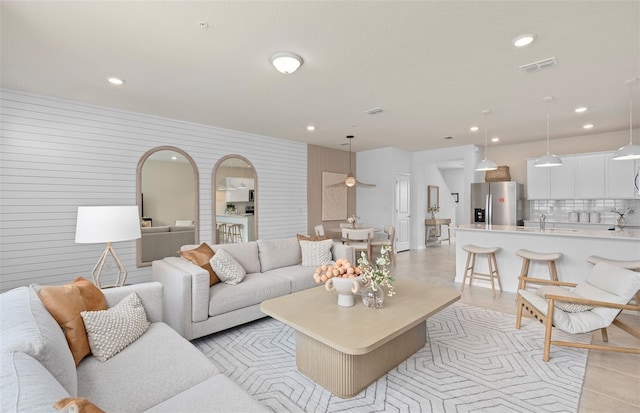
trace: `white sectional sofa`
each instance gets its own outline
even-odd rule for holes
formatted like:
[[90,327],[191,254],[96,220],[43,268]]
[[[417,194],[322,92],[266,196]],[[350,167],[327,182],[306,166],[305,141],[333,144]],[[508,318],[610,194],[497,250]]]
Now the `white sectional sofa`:
[[20,287],[0,295],[0,412],[37,412],[58,411],[53,408],[55,402],[66,397],[84,397],[107,412],[255,412],[268,411],[236,384],[222,374],[212,362],[191,344],[162,321],[162,285],[156,282],[103,290],[108,306],[112,307],[134,290],[139,295],[151,325],[141,337],[104,363],[89,355],[76,366],[61,328],[40,301],[36,293],[30,287]]
[[[300,243],[296,237],[282,239],[253,241],[244,243],[211,245],[213,250],[224,249],[240,263],[247,273],[245,279],[237,285],[219,283],[209,286],[209,273],[204,269],[182,258],[169,257],[153,262],[152,279],[164,285],[164,320],[183,336],[190,340],[261,318],[266,316],[260,310],[260,303],[265,300],[316,286],[312,276],[316,267],[301,266],[302,255]],[[353,247],[334,242],[331,251],[333,259],[344,258],[355,263],[355,253]],[[196,248],[197,245],[182,246],[182,250]]]

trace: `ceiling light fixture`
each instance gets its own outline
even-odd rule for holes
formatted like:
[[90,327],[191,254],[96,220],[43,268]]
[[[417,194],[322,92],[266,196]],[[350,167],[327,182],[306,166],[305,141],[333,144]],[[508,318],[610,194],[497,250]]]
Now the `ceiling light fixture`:
[[483,110],[482,113],[484,115],[485,137],[485,145],[484,158],[478,165],[475,170],[478,171],[488,171],[497,169],[497,166],[494,161],[488,160],[488,140],[487,127],[486,116],[492,111],[488,110]]
[[475,132],[479,130],[479,127],[475,126],[471,126],[473,127],[470,127],[470,131]]
[[547,145],[547,153],[536,160],[534,166],[537,167],[546,167],[561,166],[562,162],[561,158],[557,156],[550,153],[549,148],[549,142],[550,138],[549,129],[549,102],[553,101],[553,97],[546,97],[542,100],[546,103],[546,111]]
[[280,72],[284,74],[292,74],[301,66],[303,62],[301,57],[292,53],[286,52],[275,53],[271,58],[271,62],[276,69]]
[[594,124],[585,124],[584,126],[583,124],[583,129],[592,129],[594,126]]
[[583,113],[587,111],[589,109],[586,107],[577,107],[575,110],[576,113]]
[[517,47],[522,47],[526,46],[530,44],[535,40],[536,36],[535,34],[523,34],[513,39],[512,44]]
[[636,78],[625,81],[625,84],[629,85],[629,117],[630,121],[629,134],[629,144],[618,149],[614,154],[613,160],[627,160],[640,159],[640,145],[634,145],[632,137],[633,128],[632,115],[632,88],[633,84],[637,83],[638,79]]
[[110,84],[118,86],[122,85],[125,83],[122,79],[114,77],[107,77],[107,80]]
[[315,131],[316,128],[314,127],[316,126],[310,125],[305,128],[309,131]]
[[498,137],[494,137],[491,139],[492,140],[490,141],[495,143],[500,141],[500,138]]

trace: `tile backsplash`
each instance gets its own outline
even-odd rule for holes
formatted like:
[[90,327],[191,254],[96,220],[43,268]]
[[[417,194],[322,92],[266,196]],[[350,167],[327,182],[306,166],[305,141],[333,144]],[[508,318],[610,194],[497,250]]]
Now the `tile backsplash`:
[[632,209],[625,215],[626,225],[640,226],[640,200],[627,200],[598,199],[594,200],[529,200],[530,215],[530,219],[535,220],[542,214],[546,215],[548,221],[569,222],[569,216],[570,212],[596,212],[600,213],[600,223],[611,224],[615,224],[618,214],[611,211],[614,209],[623,209],[628,206]]

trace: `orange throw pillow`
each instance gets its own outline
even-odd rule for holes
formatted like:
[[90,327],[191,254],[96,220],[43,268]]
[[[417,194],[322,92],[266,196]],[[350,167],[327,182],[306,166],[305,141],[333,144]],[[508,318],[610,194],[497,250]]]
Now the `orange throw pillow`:
[[89,281],[81,277],[79,277],[70,284],[59,286],[39,286],[38,295],[42,303],[62,328],[77,367],[82,359],[91,353],[86,331],[80,312],[106,310],[108,307],[102,291]]
[[297,238],[300,242],[301,240],[308,241],[320,241],[328,239],[326,236],[312,236],[297,234]]
[[56,402],[56,403],[52,406],[58,410],[69,411],[77,413],[105,413],[105,411],[99,408],[85,398],[77,397],[67,397],[69,398],[64,398]]
[[179,252],[182,257],[208,271],[210,276],[210,281],[209,285],[211,286],[221,281],[212,268],[210,263],[210,259],[216,254],[207,243],[203,243],[195,249],[182,251]]

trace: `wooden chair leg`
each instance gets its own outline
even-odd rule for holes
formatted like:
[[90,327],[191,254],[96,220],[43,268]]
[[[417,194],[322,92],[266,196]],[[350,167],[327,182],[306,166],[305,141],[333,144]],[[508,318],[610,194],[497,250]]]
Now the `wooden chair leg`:
[[543,361],[548,362],[550,358],[550,350],[552,329],[553,319],[554,303],[554,299],[550,299],[548,305],[548,309],[544,324],[545,324],[545,336],[543,356]]
[[558,277],[557,270],[556,266],[555,261],[548,261],[548,267],[550,276],[553,281],[558,281]]
[[608,334],[606,328],[601,328],[601,331],[602,339],[604,342],[608,342]]
[[497,260],[495,253],[492,254],[492,258],[494,263],[495,274],[497,278],[499,288],[502,293],[502,288],[500,275],[498,267]]
[[524,304],[521,300],[520,295],[518,295],[517,298],[517,308],[516,325],[515,329],[520,329],[521,327],[521,321],[523,310]]
[[495,276],[494,273],[492,254],[488,252],[487,256],[488,264],[488,272],[490,279],[493,297],[495,298],[496,295],[494,281]]

